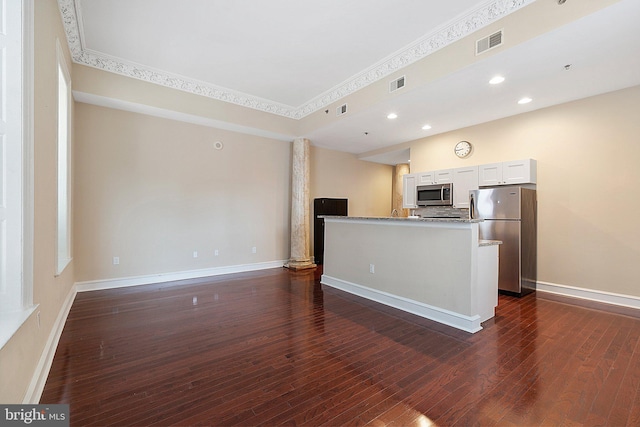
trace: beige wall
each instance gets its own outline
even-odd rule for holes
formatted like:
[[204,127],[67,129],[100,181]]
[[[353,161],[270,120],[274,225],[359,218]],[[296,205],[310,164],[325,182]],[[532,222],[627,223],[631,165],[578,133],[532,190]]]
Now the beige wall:
[[[76,133],[75,240],[77,281],[89,281],[285,260],[289,258],[289,239],[291,144],[197,125],[85,104],[76,103]],[[223,143],[223,150],[217,150],[214,145],[217,140]],[[112,265],[113,256],[120,257],[120,265]],[[198,258],[193,258],[193,251],[198,251]],[[258,249],[255,255],[251,250],[254,246]]]
[[[75,237],[77,281],[81,282],[284,260],[289,259],[290,183],[291,144],[217,129],[81,103],[76,103],[76,136]],[[349,198],[349,215],[388,216],[391,211],[392,167],[358,160],[355,155],[311,147],[310,198],[323,197]],[[223,141],[224,147],[221,151],[213,148],[216,141]],[[112,265],[113,256],[120,257],[120,265]],[[250,253],[253,246],[257,246],[257,254]],[[198,251],[198,259],[193,258],[193,251]]]
[[[635,265],[640,257],[640,231],[636,224],[640,201],[637,196],[640,188],[640,145],[637,140],[640,133],[640,86],[532,112],[416,141],[406,145],[411,146],[411,172],[448,168],[533,157],[538,163],[538,281],[636,296],[640,296]],[[452,148],[460,139],[474,143],[473,155],[463,160],[457,159]]]
[[312,146],[310,163],[311,243],[310,252],[313,256],[313,240],[314,236],[313,221],[313,199],[318,198],[348,198],[348,216],[391,216],[391,191],[393,175],[393,166],[385,165],[359,160],[356,155]]
[[[35,70],[34,141],[34,195],[35,199],[34,218],[34,279],[33,300],[38,306],[35,312],[4,347],[0,351],[0,403],[22,403],[44,347],[58,315],[74,284],[74,260],[59,277],[54,277],[56,266],[56,168],[57,88],[56,38],[60,39],[70,68],[69,55],[56,0],[37,0],[35,4],[35,45],[34,66]],[[38,326],[37,313],[40,313],[40,326]]]
[[389,216],[391,211],[391,204],[392,166],[358,160],[357,155],[311,146],[310,198],[349,198],[349,216]]

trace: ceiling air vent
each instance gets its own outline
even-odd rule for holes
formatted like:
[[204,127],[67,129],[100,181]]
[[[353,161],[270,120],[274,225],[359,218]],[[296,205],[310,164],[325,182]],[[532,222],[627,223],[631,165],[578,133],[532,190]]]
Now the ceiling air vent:
[[336,110],[336,115],[339,116],[345,114],[347,111],[347,104],[346,104],[339,106]]
[[389,92],[393,92],[404,87],[405,85],[405,76],[403,76],[399,78],[390,82],[389,91]]
[[503,43],[503,32],[504,31],[500,30],[486,37],[481,39],[476,42],[476,55],[483,53],[500,45]]

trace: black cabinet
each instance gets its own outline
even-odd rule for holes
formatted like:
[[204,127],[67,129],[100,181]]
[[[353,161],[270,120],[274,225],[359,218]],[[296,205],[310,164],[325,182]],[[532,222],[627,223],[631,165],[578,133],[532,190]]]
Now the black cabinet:
[[324,219],[318,216],[348,216],[348,199],[318,198],[314,200],[314,260],[315,264],[323,264],[324,248]]

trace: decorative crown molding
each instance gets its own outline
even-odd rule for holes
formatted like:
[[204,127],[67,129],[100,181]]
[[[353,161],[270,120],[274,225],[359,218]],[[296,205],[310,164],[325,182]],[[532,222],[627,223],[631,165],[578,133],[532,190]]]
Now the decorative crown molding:
[[337,101],[423,58],[509,14],[536,0],[490,0],[469,13],[439,28],[354,76],[298,107],[294,107],[193,79],[112,57],[86,49],[82,39],[79,0],[58,0],[59,7],[72,59],[76,63],[175,89],[294,119],[300,119]]

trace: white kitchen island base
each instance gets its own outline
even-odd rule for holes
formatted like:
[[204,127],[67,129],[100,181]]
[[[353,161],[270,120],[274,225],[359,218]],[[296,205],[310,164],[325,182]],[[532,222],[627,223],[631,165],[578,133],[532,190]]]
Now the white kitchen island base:
[[472,333],[482,330],[481,323],[493,317],[498,299],[498,242],[478,242],[478,220],[449,219],[364,218],[360,217],[325,217],[325,247],[322,284]]

